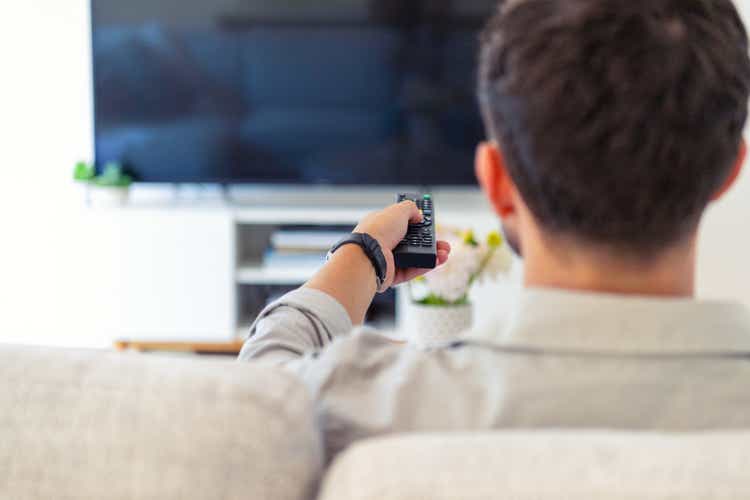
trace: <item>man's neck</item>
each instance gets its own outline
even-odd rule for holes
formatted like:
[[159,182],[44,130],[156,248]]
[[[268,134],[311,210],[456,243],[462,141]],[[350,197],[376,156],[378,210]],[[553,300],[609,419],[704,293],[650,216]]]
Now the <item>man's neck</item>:
[[696,242],[693,237],[690,242],[661,253],[658,257],[646,259],[622,258],[613,253],[597,249],[583,249],[570,244],[543,242],[524,244],[525,268],[525,286],[532,287],[553,288],[602,293],[672,297],[694,297],[695,285]]

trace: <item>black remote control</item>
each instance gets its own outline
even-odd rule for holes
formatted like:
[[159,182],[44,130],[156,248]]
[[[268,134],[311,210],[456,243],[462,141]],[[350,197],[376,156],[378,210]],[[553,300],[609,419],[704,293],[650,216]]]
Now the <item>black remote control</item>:
[[435,215],[432,196],[428,194],[414,194],[409,193],[397,195],[397,203],[409,200],[414,201],[424,215],[424,222],[417,224],[410,224],[406,236],[393,252],[396,267],[400,269],[412,268],[429,269],[435,268],[437,264],[437,246],[435,230]]

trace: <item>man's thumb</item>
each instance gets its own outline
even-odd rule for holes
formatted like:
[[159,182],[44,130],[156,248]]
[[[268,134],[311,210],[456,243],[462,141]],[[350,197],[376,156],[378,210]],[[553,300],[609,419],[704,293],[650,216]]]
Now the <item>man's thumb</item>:
[[404,211],[406,216],[408,216],[410,222],[421,222],[423,219],[423,215],[421,211],[414,202],[410,200],[403,201],[399,204],[400,208]]

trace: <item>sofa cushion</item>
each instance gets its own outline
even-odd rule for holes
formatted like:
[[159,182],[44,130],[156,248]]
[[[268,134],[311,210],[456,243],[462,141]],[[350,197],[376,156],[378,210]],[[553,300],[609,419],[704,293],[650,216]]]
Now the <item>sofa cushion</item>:
[[460,435],[427,435],[379,439],[355,445],[337,459],[325,479],[319,500],[419,500],[423,499],[508,500],[685,500],[708,499],[737,500],[750,498],[750,433],[676,434],[652,434],[592,432],[541,432],[499,433]]
[[19,500],[54,499],[98,500],[103,499],[304,499],[313,494],[322,466],[320,441],[310,418],[310,402],[306,389],[292,377],[273,368],[224,360],[183,359],[112,353],[52,350],[0,346],[0,498]]

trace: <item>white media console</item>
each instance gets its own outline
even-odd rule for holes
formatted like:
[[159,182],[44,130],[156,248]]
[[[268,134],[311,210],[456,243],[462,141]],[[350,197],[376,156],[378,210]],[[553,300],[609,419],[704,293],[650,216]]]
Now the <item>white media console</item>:
[[[263,265],[262,256],[274,231],[286,227],[338,227],[347,230],[366,214],[393,202],[396,192],[376,189],[354,190],[304,188],[295,190],[247,190],[230,193],[229,197],[204,195],[198,192],[153,195],[136,191],[129,206],[107,209],[93,208],[83,211],[94,240],[89,250],[95,253],[104,274],[99,281],[103,289],[97,292],[109,294],[116,303],[107,308],[109,318],[107,330],[112,339],[176,341],[224,341],[233,339],[245,332],[257,307],[253,292],[254,287],[293,287],[305,283],[313,270],[270,268]],[[471,228],[481,232],[497,229],[497,222],[477,191],[473,190],[434,191],[438,223]],[[497,293],[485,293],[488,301],[497,300]],[[397,313],[396,326],[407,319]],[[400,292],[398,302],[403,304],[406,294]]]

